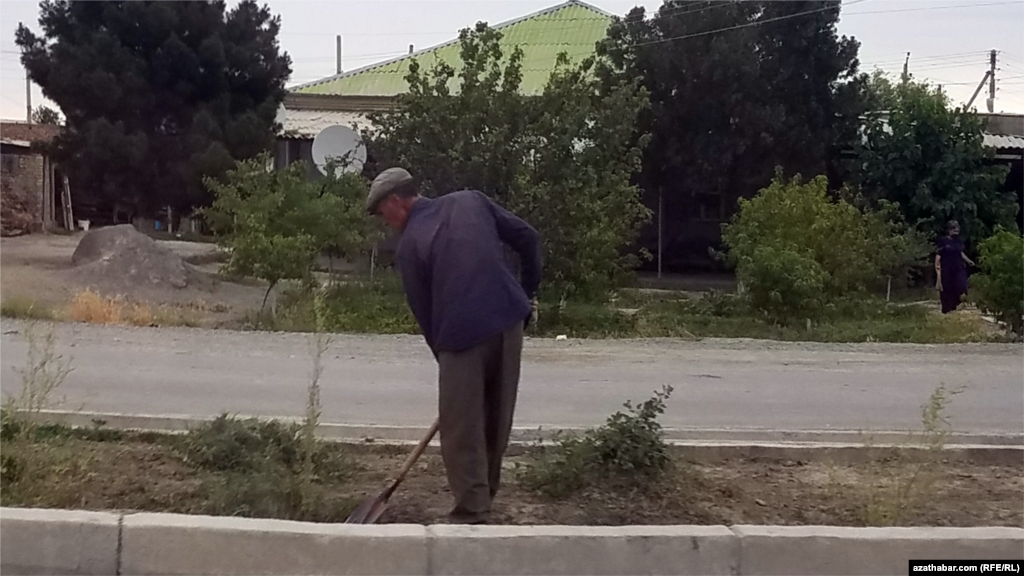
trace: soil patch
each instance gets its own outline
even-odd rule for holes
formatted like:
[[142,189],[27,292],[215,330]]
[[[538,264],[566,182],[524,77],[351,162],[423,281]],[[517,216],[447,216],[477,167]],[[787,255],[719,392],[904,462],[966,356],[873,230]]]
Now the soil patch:
[[[267,500],[258,476],[233,476],[203,471],[182,455],[182,437],[127,433],[119,442],[68,438],[39,443],[5,440],[3,505],[91,509],[108,509],[276,517],[329,522],[341,522],[361,499],[378,493],[404,460],[408,447],[327,445],[323,457],[334,459],[336,471],[313,480],[326,499],[317,510],[301,513],[224,507],[225,490],[251,492],[253,501]],[[840,464],[741,458],[707,465],[675,459],[671,473],[661,481],[640,487],[609,486],[556,500],[527,490],[516,481],[517,469],[532,462],[529,453],[507,459],[504,485],[495,504],[493,524],[625,525],[630,524],[761,524],[863,526],[872,523],[864,517],[864,486],[891,470],[884,464]],[[927,497],[897,524],[917,526],[1024,526],[1024,476],[1019,466],[978,466],[966,464],[943,464]],[[393,498],[381,523],[443,523],[451,503],[440,455],[425,455]]]

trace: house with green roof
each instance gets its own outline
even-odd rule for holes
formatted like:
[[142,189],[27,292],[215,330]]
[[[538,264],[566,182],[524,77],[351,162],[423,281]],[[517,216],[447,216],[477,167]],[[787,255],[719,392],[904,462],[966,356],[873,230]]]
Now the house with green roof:
[[[368,127],[367,113],[391,108],[396,97],[407,89],[406,77],[411,62],[415,60],[424,68],[430,68],[438,62],[445,62],[457,71],[461,68],[459,40],[455,38],[445,43],[400,57],[328,77],[291,88],[285,100],[286,114],[282,139],[278,143],[278,152],[285,164],[300,158],[309,160],[309,141],[325,127],[337,124],[349,126]],[[501,45],[506,56],[517,46],[523,51],[521,92],[529,95],[538,94],[543,90],[560,54],[564,52],[576,63],[595,53],[595,43],[604,38],[614,16],[578,0],[569,1],[491,27],[502,34]],[[451,89],[458,90],[455,80]]]

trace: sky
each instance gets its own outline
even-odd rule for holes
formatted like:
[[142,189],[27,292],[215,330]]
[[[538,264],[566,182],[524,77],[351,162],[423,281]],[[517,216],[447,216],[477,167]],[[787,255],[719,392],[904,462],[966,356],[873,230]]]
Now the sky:
[[[998,50],[995,112],[1024,113],[1024,0],[845,0],[837,30],[840,35],[853,36],[861,42],[860,57],[862,69],[868,71],[878,68],[898,75],[909,51],[909,69],[916,79],[940,83],[957,105],[969,100],[989,66],[989,51]],[[347,71],[406,54],[411,43],[418,50],[454,39],[459,30],[481,21],[496,24],[559,4],[559,0],[263,0],[282,20],[281,43],[293,60],[292,86],[335,74],[336,35],[343,35],[343,69]],[[0,0],[0,118],[22,120],[26,117],[25,75],[13,37],[20,21],[37,30],[38,2],[31,0]],[[616,15],[623,15],[638,4],[654,12],[662,0],[592,0],[588,3]],[[32,85],[32,106],[47,102],[38,86]],[[984,112],[987,85],[974,104]]]

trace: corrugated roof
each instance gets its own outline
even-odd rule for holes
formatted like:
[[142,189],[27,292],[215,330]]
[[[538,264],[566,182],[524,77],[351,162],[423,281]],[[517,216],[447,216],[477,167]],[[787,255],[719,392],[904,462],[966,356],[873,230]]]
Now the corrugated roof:
[[999,135],[983,133],[983,142],[984,146],[999,149],[1024,149],[1024,137],[1008,135]]
[[327,110],[288,109],[282,133],[285,138],[313,138],[323,129],[333,125],[340,125],[348,127],[355,125],[357,129],[370,128],[370,123],[365,113]]
[[[555,65],[558,54],[564,52],[575,62],[594,54],[596,42],[604,38],[613,18],[606,12],[577,0],[570,1],[524,17],[494,26],[502,33],[501,46],[506,58],[517,45],[523,51],[521,93],[533,96],[542,92]],[[405,92],[408,86],[405,80],[410,62],[415,59],[426,69],[438,62],[445,62],[454,68],[457,74],[461,67],[459,41],[455,39],[444,44],[395,59],[292,88],[297,93],[372,96],[394,96]],[[457,76],[452,83],[451,89],[457,90]]]

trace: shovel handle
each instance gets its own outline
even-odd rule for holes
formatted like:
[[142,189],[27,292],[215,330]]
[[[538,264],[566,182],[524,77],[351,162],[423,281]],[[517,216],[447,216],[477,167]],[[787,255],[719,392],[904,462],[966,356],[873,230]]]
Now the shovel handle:
[[402,481],[425,450],[437,432],[439,427],[439,419],[436,419],[426,434],[406,460],[388,491],[388,495],[394,491]]

